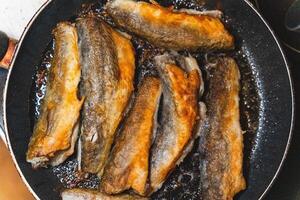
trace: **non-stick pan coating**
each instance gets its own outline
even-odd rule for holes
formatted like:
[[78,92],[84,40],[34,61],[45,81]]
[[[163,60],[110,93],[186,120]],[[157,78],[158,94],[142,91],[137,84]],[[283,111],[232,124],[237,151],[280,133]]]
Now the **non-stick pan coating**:
[[[237,39],[237,50],[228,54],[235,56],[239,63],[242,76],[241,109],[242,126],[245,131],[245,149],[244,174],[247,180],[247,189],[238,195],[237,199],[258,199],[269,186],[277,172],[286,151],[286,147],[289,142],[293,112],[293,101],[290,80],[285,60],[276,41],[266,25],[249,5],[245,1],[227,0],[221,1],[210,1],[206,4],[211,9],[217,8],[224,11],[228,27]],[[10,146],[21,171],[31,188],[40,199],[59,199],[59,194],[64,185],[70,187],[78,185],[84,187],[96,187],[98,182],[96,177],[91,177],[89,181],[78,182],[76,176],[66,176],[72,173],[76,164],[71,158],[60,167],[56,168],[33,170],[25,160],[25,156],[34,121],[36,110],[36,91],[40,87],[36,87],[37,77],[41,78],[46,62],[41,65],[41,61],[47,51],[51,46],[51,31],[59,21],[73,19],[76,14],[80,12],[82,4],[96,2],[85,0],[54,0],[48,4],[36,18],[28,30],[20,47],[11,71],[7,87],[7,95],[5,103],[6,111],[4,117],[7,124],[6,128],[9,134]],[[186,158],[185,162],[176,169],[161,191],[154,195],[154,199],[197,199],[198,193],[198,177],[197,172],[200,160],[196,142],[193,152]],[[176,3],[177,8],[186,7],[201,9],[203,1],[181,1],[160,1],[165,5]],[[143,75],[150,66],[146,62],[137,73]],[[202,65],[204,56],[199,54],[198,59]],[[140,48],[137,56],[141,55]],[[139,43],[134,43],[137,48]]]

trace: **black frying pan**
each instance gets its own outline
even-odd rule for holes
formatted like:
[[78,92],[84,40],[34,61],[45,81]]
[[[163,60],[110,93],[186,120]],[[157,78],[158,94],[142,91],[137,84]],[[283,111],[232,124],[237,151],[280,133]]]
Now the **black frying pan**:
[[[271,186],[279,171],[286,155],[290,141],[293,122],[293,113],[294,107],[291,80],[287,64],[279,44],[270,28],[249,2],[240,0],[224,0],[220,1],[207,1],[207,6],[211,8],[218,8],[224,10],[228,27],[235,36],[237,41],[237,49],[234,54],[241,65],[242,83],[242,88],[249,86],[250,90],[242,90],[241,96],[242,102],[248,102],[247,104],[241,103],[241,110],[242,126],[245,131],[244,174],[247,180],[247,189],[239,194],[236,199],[243,200],[252,199],[261,199]],[[32,96],[35,75],[39,69],[44,54],[52,40],[51,31],[59,21],[72,19],[79,11],[83,3],[96,3],[92,0],[53,0],[47,2],[37,13],[31,21],[23,34],[13,60],[8,76],[4,93],[4,127],[7,137],[8,145],[18,169],[25,183],[36,198],[45,199],[59,199],[60,190],[64,187],[58,177],[68,176],[73,166],[72,158],[53,172],[53,168],[34,170],[25,160],[25,155],[30,137],[32,133],[32,126],[34,122]],[[181,170],[197,169],[199,159],[197,159],[197,143],[192,153],[188,155],[184,163],[177,168],[166,183],[163,190],[154,195],[156,199],[197,199],[197,176],[187,178],[186,183],[179,184],[175,187],[171,186],[178,176]],[[179,7],[194,6],[196,2],[201,3],[202,1],[193,0],[188,3],[176,0]],[[98,180],[93,180],[89,183],[84,183],[83,186],[92,186]],[[159,1],[169,6],[171,1]],[[67,177],[61,180],[65,183]],[[243,54],[238,53],[239,49]]]

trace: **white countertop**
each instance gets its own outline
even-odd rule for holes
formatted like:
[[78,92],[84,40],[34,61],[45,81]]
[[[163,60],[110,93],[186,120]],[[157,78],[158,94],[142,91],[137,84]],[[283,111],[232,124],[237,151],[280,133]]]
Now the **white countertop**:
[[17,39],[19,39],[25,27],[31,18],[34,14],[40,7],[41,5],[47,1],[48,0],[0,0],[0,30],[5,32],[6,33],[11,37]]

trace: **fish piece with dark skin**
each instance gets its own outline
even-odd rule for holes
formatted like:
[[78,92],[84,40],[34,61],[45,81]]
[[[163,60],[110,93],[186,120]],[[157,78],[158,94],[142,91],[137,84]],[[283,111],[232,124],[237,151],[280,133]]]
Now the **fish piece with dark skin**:
[[116,194],[132,188],[137,194],[144,196],[147,192],[147,188],[150,148],[152,139],[156,130],[156,119],[161,93],[161,82],[159,78],[151,77],[145,77],[142,81],[137,93],[131,110],[123,125],[120,135],[117,138],[109,160],[105,168],[101,183],[101,190],[109,194]]
[[98,191],[92,190],[82,189],[78,189],[74,188],[76,189],[68,189],[63,191],[61,195],[62,196],[62,200],[148,200],[148,198],[140,197],[136,195],[127,194],[113,195],[108,195],[104,193]]
[[80,62],[82,66],[82,82],[80,90],[81,94],[86,97],[83,108],[82,115],[81,132],[79,156],[79,160],[83,171],[93,173],[97,173],[101,176],[106,161],[107,161],[118,125],[122,119],[134,88],[133,83],[135,67],[135,62],[134,51],[130,40],[114,30],[100,19],[92,14],[90,14],[76,20],[76,25],[79,37],[80,57]]
[[207,118],[203,136],[201,142],[201,149],[203,157],[203,161],[201,167],[201,192],[203,200],[228,200],[233,199],[234,195],[247,187],[243,175],[243,135],[240,124],[239,100],[240,78],[239,68],[233,58],[217,58],[207,67],[208,81],[208,93],[205,98],[205,100],[207,107]]
[[155,57],[155,62],[162,80],[163,82],[163,95],[162,118],[152,150],[150,173],[151,192],[157,191],[162,185],[172,171],[184,158],[190,150],[197,135],[195,132],[200,117],[198,98],[200,89],[203,83],[198,65],[194,58],[190,57],[183,59],[184,63],[179,68],[176,64],[175,59],[166,53],[165,55]]
[[178,10],[178,11],[163,7],[158,4],[153,4],[141,1],[127,0],[112,0],[107,3],[105,7],[108,14],[118,26],[147,40],[151,43],[159,47],[177,51],[182,50],[196,51],[197,50],[205,50],[234,49],[234,39],[226,29],[219,18],[208,15],[204,15],[194,14],[200,12],[189,10]]
[[54,56],[51,62],[51,66],[48,80],[46,93],[41,106],[41,113],[35,125],[32,137],[31,137],[27,153],[26,161],[31,163],[34,168],[44,166],[50,164],[54,166],[58,165],[67,159],[74,152],[74,148],[78,135],[78,122],[81,108],[84,100],[79,100],[77,96],[78,86],[81,76],[79,61],[78,38],[76,28],[68,22],[63,22],[58,24],[53,33],[55,41],[54,52]]

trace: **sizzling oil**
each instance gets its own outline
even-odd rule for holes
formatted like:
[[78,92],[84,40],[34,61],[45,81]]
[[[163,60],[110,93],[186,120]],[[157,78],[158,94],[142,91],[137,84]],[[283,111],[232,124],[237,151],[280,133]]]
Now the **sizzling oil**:
[[[207,59],[212,56],[221,56],[228,55],[234,57],[239,66],[241,74],[240,108],[241,116],[241,125],[244,132],[244,176],[247,178],[249,171],[250,158],[255,134],[257,130],[259,119],[259,109],[260,101],[258,92],[256,79],[253,70],[249,64],[241,48],[238,39],[236,51],[203,54],[202,52],[197,52],[192,54],[197,60],[202,70]],[[176,167],[162,187],[159,191],[152,195],[151,199],[175,199],[188,200],[199,199],[199,193],[200,171],[199,164],[201,161],[199,150],[199,142],[197,139],[192,150],[180,165]],[[53,173],[59,180],[62,183],[61,187],[68,188],[80,187],[83,188],[98,188],[99,183],[99,179],[94,175],[81,174],[77,172],[77,162],[74,155],[65,162],[59,166],[52,168]],[[51,65],[51,60],[53,56],[53,40],[46,49],[40,65],[37,68],[35,75],[33,76],[34,82],[32,92],[32,102],[31,111],[34,117],[32,121],[32,128],[39,114],[41,103],[46,91],[47,76]],[[136,64],[137,68],[135,82],[136,87],[143,77],[149,75],[153,75],[158,76],[152,61],[155,55],[162,54],[164,50],[156,47],[149,43],[133,35],[132,40],[136,54]],[[200,11],[213,8],[219,7],[219,1],[213,1],[209,5],[205,5],[203,0],[175,0],[171,1],[157,1],[165,6],[174,6],[175,9],[186,8],[196,9]],[[114,22],[104,13],[103,6],[107,1],[100,1],[92,5],[83,5],[82,14],[92,11],[96,13],[107,22],[114,27]],[[180,52],[181,54],[185,55],[189,52]],[[231,31],[230,22],[227,25]],[[231,21],[225,18],[224,22]]]

